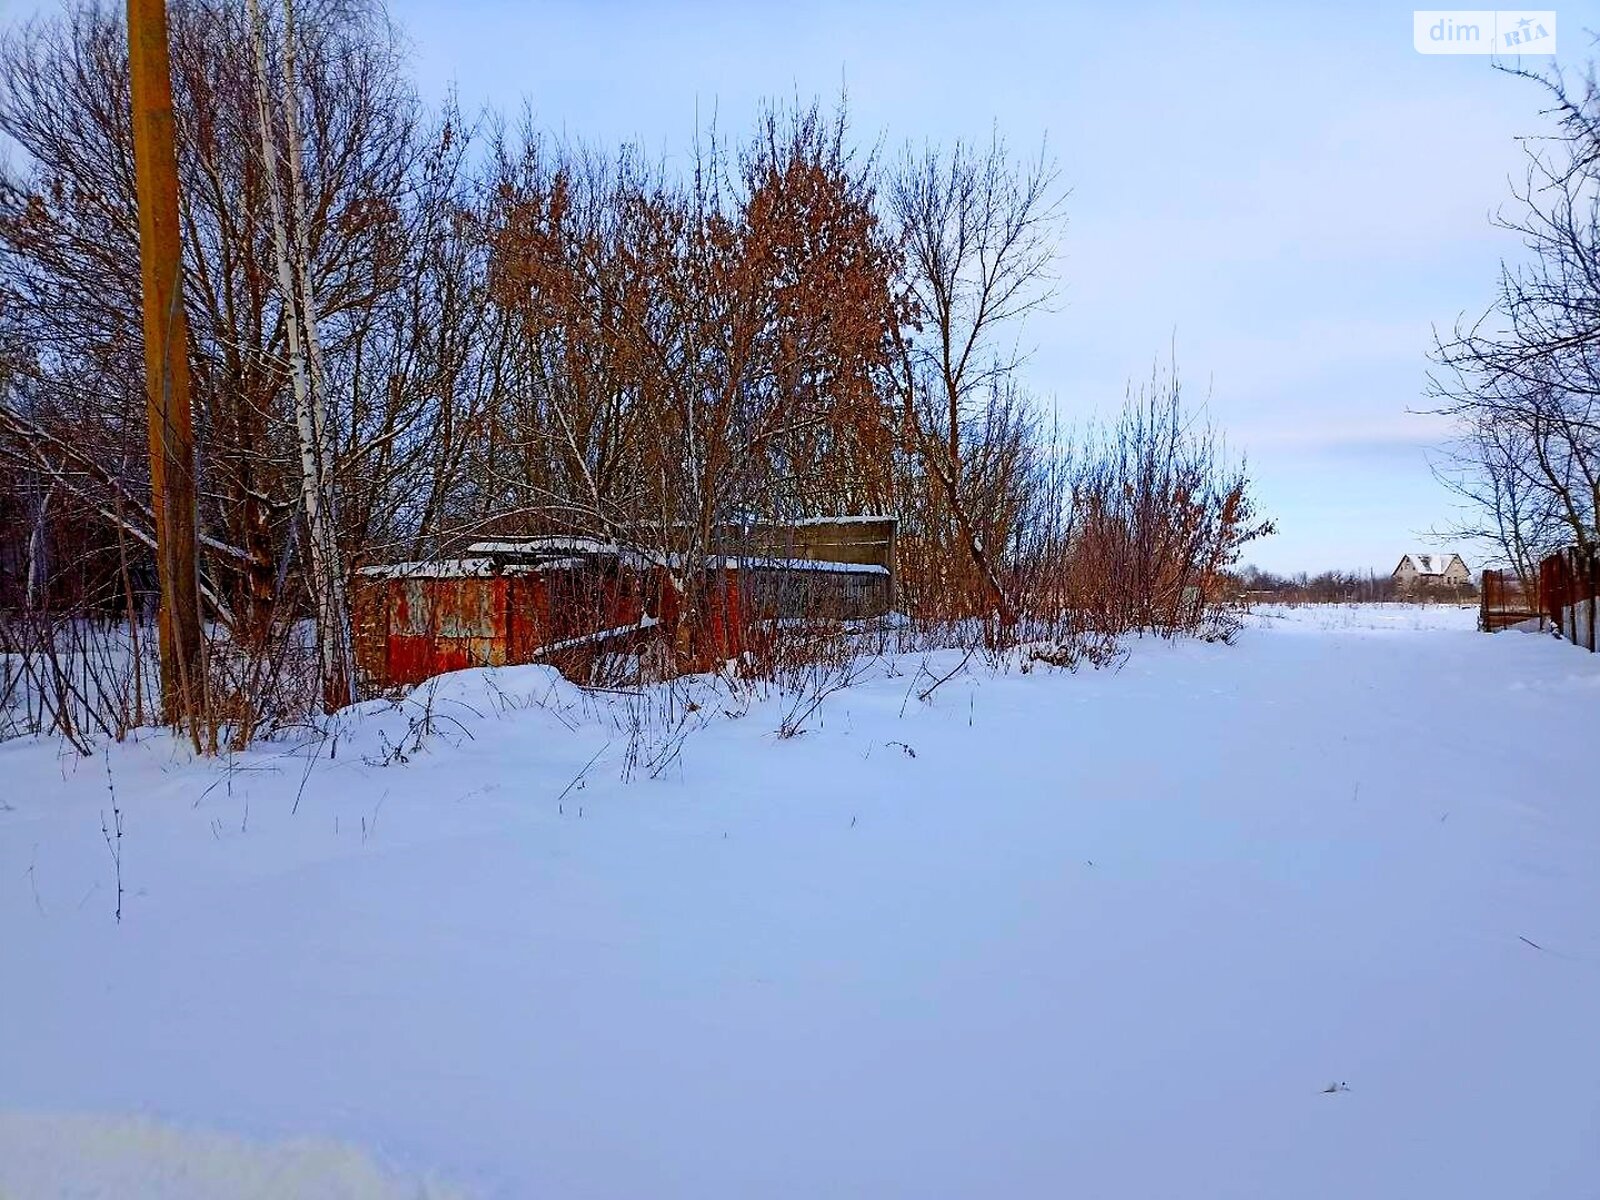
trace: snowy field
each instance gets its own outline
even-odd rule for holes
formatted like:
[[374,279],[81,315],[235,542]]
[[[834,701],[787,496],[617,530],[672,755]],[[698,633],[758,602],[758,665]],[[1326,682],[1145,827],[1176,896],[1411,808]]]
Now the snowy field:
[[[196,763],[160,736],[84,761],[44,742],[0,744],[0,1197],[992,1197],[1550,1200],[1600,1196],[1600,659],[1535,635],[1472,633],[1473,611],[1392,607],[1267,610],[1232,645],[1137,643],[1120,672],[959,673],[921,703],[920,657],[887,664],[827,700],[802,737],[775,738],[789,702],[774,698],[733,717],[707,688],[682,740],[629,738],[645,701],[582,696],[538,667],[450,676],[432,697],[433,731],[418,730],[422,706],[365,705],[318,761],[271,746],[221,765]],[[121,810],[122,923],[109,825]]]

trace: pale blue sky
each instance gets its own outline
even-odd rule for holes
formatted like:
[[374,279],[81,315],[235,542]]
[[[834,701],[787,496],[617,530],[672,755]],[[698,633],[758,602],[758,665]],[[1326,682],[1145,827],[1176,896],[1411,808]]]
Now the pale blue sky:
[[[434,95],[453,83],[469,109],[484,103],[515,111],[526,98],[543,124],[584,139],[636,141],[654,152],[682,153],[699,110],[731,130],[746,126],[763,97],[833,97],[844,82],[862,141],[985,136],[995,121],[1020,149],[1047,135],[1071,188],[1057,311],[1032,320],[1024,342],[1037,347],[1029,378],[1070,417],[1115,405],[1128,378],[1145,376],[1172,339],[1193,396],[1210,393],[1210,412],[1249,457],[1265,504],[1283,530],[1249,557],[1270,568],[1391,567],[1404,548],[1451,517],[1449,497],[1430,478],[1425,449],[1439,439],[1438,423],[1419,415],[1430,327],[1487,301],[1498,260],[1517,246],[1487,224],[1520,155],[1514,137],[1541,129],[1535,88],[1491,70],[1488,58],[1419,56],[1412,47],[1412,7],[1393,4],[1087,7],[1061,3],[911,4],[872,3],[522,4],[476,0],[444,6],[397,0],[393,12],[409,32],[423,89]],[[1600,16],[1594,4],[1558,9],[1563,61],[1581,61]]]

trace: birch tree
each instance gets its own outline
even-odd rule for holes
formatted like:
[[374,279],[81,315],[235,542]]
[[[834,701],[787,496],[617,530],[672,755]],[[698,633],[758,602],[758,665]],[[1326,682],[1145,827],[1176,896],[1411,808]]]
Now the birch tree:
[[[353,701],[350,618],[336,524],[336,485],[332,474],[325,373],[317,331],[317,305],[311,278],[295,69],[296,37],[293,0],[283,0],[282,100],[286,154],[281,154],[271,111],[266,25],[258,0],[247,0],[255,62],[260,140],[270,206],[277,281],[285,319],[309,559],[309,586],[316,612],[317,635],[323,690],[330,708]],[[282,180],[279,165],[286,158],[287,184]]]

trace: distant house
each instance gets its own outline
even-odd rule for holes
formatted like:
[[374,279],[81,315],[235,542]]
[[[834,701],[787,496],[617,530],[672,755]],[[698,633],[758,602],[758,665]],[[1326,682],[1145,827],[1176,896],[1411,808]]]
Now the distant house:
[[1455,553],[1411,552],[1402,556],[1392,575],[1399,590],[1405,592],[1439,589],[1453,589],[1471,585],[1471,574],[1465,562]]

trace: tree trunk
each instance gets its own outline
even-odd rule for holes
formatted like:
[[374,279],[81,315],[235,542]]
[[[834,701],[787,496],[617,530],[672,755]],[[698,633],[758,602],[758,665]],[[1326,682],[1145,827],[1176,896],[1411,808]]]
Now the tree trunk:
[[335,531],[334,504],[320,346],[316,338],[316,309],[310,281],[294,85],[294,37],[292,0],[285,0],[284,97],[287,127],[290,203],[295,230],[292,242],[278,175],[278,160],[268,98],[269,81],[265,31],[258,0],[247,0],[256,61],[258,114],[272,220],[278,285],[284,309],[309,555],[310,588],[315,606],[321,685],[330,710],[352,701],[353,672],[350,668],[350,624],[343,569]]

